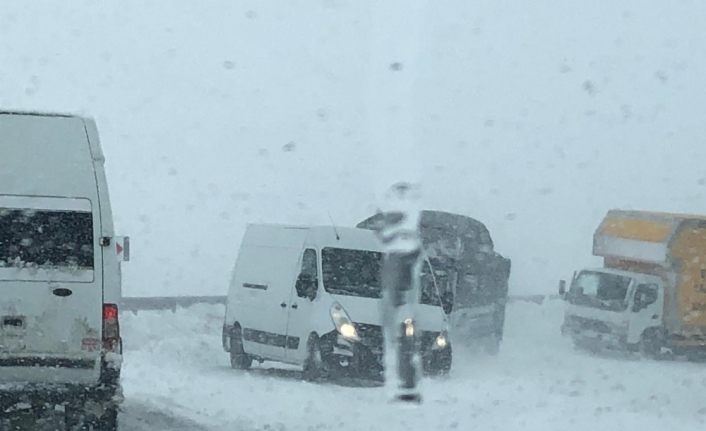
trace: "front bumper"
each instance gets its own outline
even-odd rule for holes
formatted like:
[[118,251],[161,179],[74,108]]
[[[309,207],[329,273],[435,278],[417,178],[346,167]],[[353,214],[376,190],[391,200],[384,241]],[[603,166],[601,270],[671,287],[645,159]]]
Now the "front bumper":
[[602,321],[574,316],[567,316],[561,328],[562,335],[570,336],[577,345],[600,349],[623,349],[627,347],[627,330],[615,325]]
[[[361,341],[354,342],[344,338],[336,331],[330,332],[321,337],[321,347],[322,359],[338,371],[357,376],[373,378],[383,377],[384,369],[384,346],[382,326],[355,323]],[[431,372],[442,355],[438,354],[446,350],[449,354],[443,357],[443,361],[450,361],[450,344],[444,349],[435,349],[434,344],[437,338],[442,333],[433,331],[423,331],[418,338],[422,362],[425,371]],[[444,366],[451,366],[444,363]]]

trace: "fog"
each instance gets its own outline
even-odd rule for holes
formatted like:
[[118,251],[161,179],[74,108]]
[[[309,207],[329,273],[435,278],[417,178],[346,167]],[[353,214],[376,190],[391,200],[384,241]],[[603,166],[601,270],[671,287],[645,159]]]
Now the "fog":
[[[125,268],[125,295],[223,294],[246,222],[312,223],[353,225],[378,209],[381,174],[413,163],[422,182],[422,206],[468,214],[488,224],[498,251],[513,259],[512,293],[553,293],[557,281],[575,268],[598,263],[591,255],[592,233],[607,210],[613,208],[704,213],[706,143],[702,132],[706,104],[705,3],[696,1],[655,2],[635,1],[534,1],[530,6],[499,0],[433,2],[399,51],[410,58],[388,58],[374,2],[347,2],[339,0],[270,2],[242,1],[183,2],[129,1],[102,3],[84,0],[63,4],[49,1],[5,2],[0,10],[0,109],[78,112],[96,117],[102,137],[118,231],[133,236],[133,260]],[[383,83],[396,68],[410,82],[411,93],[402,105],[413,121],[413,130],[380,141],[380,108],[371,95],[371,82]],[[404,20],[398,19],[392,31],[403,31]]]

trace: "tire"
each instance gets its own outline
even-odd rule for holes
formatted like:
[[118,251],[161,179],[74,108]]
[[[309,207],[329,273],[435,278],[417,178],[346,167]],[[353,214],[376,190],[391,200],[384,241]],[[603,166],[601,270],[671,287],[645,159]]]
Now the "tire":
[[246,370],[250,368],[253,360],[251,356],[245,353],[242,340],[242,332],[239,326],[236,325],[232,331],[230,341],[230,360],[231,368],[241,370]]
[[645,331],[642,335],[639,344],[639,351],[644,357],[652,359],[662,359],[666,356],[662,353],[662,349],[666,344],[665,337],[662,330],[653,328]]
[[307,342],[307,350],[308,354],[303,366],[303,379],[309,381],[315,381],[327,377],[326,367],[325,366],[322,358],[320,340],[316,334],[311,334]]
[[84,410],[82,405],[65,405],[65,431],[86,431],[90,430],[90,423],[85,416]]
[[424,371],[430,376],[447,376],[450,372],[452,364],[452,348],[450,344],[443,350],[432,351],[430,360],[428,364],[428,368]]
[[72,406],[66,406],[65,415],[65,429],[68,431],[118,431],[118,406],[112,405],[106,409],[101,417],[96,417],[91,413],[87,412],[82,405],[76,405]]
[[111,407],[96,421],[94,429],[102,431],[118,431],[118,410],[116,406]]

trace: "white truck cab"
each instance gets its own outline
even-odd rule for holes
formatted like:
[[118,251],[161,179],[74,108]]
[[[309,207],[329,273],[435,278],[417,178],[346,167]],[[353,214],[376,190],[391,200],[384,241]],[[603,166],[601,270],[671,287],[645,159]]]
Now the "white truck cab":
[[632,346],[638,346],[642,339],[642,335],[650,328],[657,328],[661,326],[664,303],[664,288],[662,280],[658,277],[650,275],[605,268],[583,270],[577,273],[565,297],[568,303],[562,328],[564,334],[571,335],[578,344],[605,347],[624,348]]
[[[344,372],[379,377],[383,370],[382,320],[380,311],[382,292],[380,273],[383,255],[379,241],[373,231],[353,228],[307,227],[271,225],[248,225],[239,252],[230,284],[223,333],[224,350],[229,352],[233,368],[248,368],[254,360],[270,360],[302,366],[306,378],[315,378],[323,374]],[[440,305],[419,304],[417,308],[416,325],[425,370],[430,373],[447,373],[451,365],[451,347],[446,334],[446,316]]]
[[575,275],[567,293],[562,285],[560,291],[568,302],[562,332],[570,335],[579,344],[599,345],[639,350],[648,356],[659,356],[669,353],[700,357],[706,356],[706,217],[691,215],[635,211],[612,210],[608,212],[594,234],[593,254],[604,259],[603,268],[582,270]]
[[43,406],[48,403],[65,406],[67,429],[91,423],[99,430],[112,430],[117,428],[117,410],[121,397],[119,378],[122,358],[122,343],[118,321],[118,307],[121,297],[120,262],[127,252],[127,240],[115,236],[102,153],[94,120],[70,115],[9,112],[0,113],[0,412],[12,411],[15,405]]

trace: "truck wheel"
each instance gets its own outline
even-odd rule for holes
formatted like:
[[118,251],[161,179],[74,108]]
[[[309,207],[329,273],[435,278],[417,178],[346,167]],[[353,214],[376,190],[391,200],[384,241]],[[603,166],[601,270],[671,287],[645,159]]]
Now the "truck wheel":
[[230,342],[230,358],[231,368],[242,370],[249,369],[252,364],[252,357],[245,352],[243,347],[242,334],[240,327],[236,325],[232,330]]
[[104,413],[96,422],[95,430],[108,431],[117,431],[118,427],[118,408],[114,406],[107,409]]
[[450,344],[443,350],[432,351],[431,358],[428,364],[427,374],[431,376],[447,376],[450,372],[452,361],[452,349]]
[[658,329],[648,329],[642,334],[639,346],[639,350],[642,355],[648,358],[655,359],[660,359],[664,357],[662,349],[665,345],[665,338],[663,333]]
[[89,430],[89,425],[86,420],[82,407],[83,406],[77,405],[66,405],[65,408],[64,420],[65,424],[65,431],[76,431]]
[[311,334],[307,343],[307,348],[308,354],[303,366],[303,378],[308,381],[314,381],[326,377],[326,370],[322,359],[320,342],[319,337],[315,334]]

